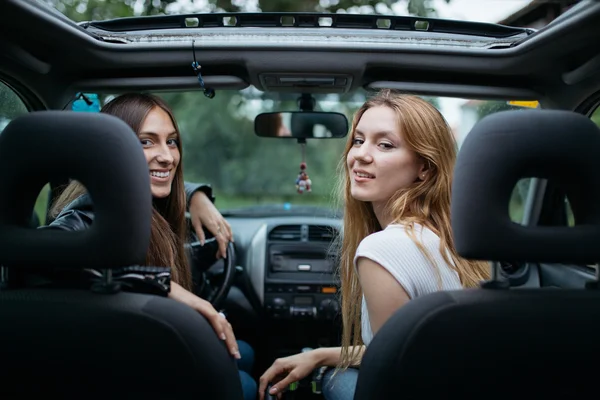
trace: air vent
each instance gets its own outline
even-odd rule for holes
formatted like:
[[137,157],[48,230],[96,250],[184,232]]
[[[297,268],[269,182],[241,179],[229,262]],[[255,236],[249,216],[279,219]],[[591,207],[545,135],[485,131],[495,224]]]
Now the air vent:
[[319,241],[330,242],[337,236],[338,232],[336,228],[330,226],[318,225],[310,225],[308,232],[308,241]]
[[276,227],[270,232],[269,236],[269,240],[280,241],[301,241],[301,225],[282,225]]

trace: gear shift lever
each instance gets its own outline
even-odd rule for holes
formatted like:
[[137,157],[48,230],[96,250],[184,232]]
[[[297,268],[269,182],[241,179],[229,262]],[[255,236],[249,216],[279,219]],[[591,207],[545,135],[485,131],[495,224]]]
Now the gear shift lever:
[[273,385],[271,384],[269,384],[266,389],[265,391],[265,395],[264,400],[277,400],[277,396],[275,395],[271,395],[269,392]]

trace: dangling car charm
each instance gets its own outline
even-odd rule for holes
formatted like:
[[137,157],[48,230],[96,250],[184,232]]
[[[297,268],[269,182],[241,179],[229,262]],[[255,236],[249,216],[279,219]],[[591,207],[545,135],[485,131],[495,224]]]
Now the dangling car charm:
[[301,194],[305,192],[311,192],[311,181],[308,175],[305,170],[306,170],[306,164],[307,163],[303,162],[300,165],[300,171],[296,181],[296,188],[298,193]]

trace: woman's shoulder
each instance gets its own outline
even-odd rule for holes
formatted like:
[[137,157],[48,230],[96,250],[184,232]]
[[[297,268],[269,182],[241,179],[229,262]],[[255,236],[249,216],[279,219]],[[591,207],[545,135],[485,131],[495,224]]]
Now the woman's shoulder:
[[440,239],[434,231],[420,224],[414,224],[411,229],[406,225],[389,225],[386,229],[368,236],[362,241],[357,250],[354,261],[356,267],[360,256],[374,261],[387,270],[400,282],[407,292],[410,298],[414,298],[423,294],[437,290],[439,279],[443,288],[460,288],[460,282],[456,273],[446,262],[440,251]]
[[395,248],[410,247],[416,246],[412,236],[428,247],[427,245],[432,244],[436,245],[439,244],[439,237],[432,231],[428,228],[420,224],[414,223],[411,230],[407,225],[401,224],[391,224],[382,230],[371,234],[364,238],[359,244],[359,248],[378,248],[392,246]]
[[61,211],[59,215],[73,210],[88,211],[93,211],[93,204],[90,194],[84,193],[73,200],[64,207]]
[[94,219],[93,204],[90,196],[86,193],[78,197],[66,205],[52,222],[48,225],[39,228],[42,229],[52,229],[73,230],[73,231],[86,229],[91,225]]
[[368,258],[391,270],[401,270],[411,275],[416,270],[422,270],[424,265],[442,267],[447,264],[440,251],[440,238],[431,229],[419,224],[414,224],[411,229],[408,225],[394,224],[381,231],[372,234],[363,239],[357,249],[354,259],[355,265],[360,257]]

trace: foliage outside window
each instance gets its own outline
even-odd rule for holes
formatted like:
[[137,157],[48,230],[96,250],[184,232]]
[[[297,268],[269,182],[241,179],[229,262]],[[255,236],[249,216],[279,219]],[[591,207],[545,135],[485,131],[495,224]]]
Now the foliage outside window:
[[[0,81],[0,133],[4,130],[9,123],[16,118],[29,112],[29,111],[26,105],[16,92],[6,84]],[[42,189],[36,202],[34,210],[41,222],[45,220],[46,208],[48,192],[48,185]]]
[[28,112],[28,108],[18,95],[7,85],[0,81],[0,134],[10,122],[12,120]]
[[[213,100],[208,100],[199,92],[160,94],[172,105],[181,128],[184,144],[184,166],[185,178],[192,181],[204,181],[212,184],[218,197],[217,204],[220,209],[268,203],[312,204],[327,207],[331,206],[331,195],[336,176],[336,167],[344,146],[344,140],[333,140],[308,141],[306,153],[309,174],[313,185],[313,193],[300,196],[295,193],[295,180],[300,162],[300,147],[292,140],[259,139],[253,133],[253,118],[257,113],[275,110],[297,110],[295,99],[250,99],[243,93],[220,91]],[[179,2],[175,0],[139,1],[101,0],[37,0],[48,4],[75,21],[84,21],[136,16],[193,12],[248,11],[312,11],[393,14],[393,5],[402,1],[356,0],[290,2],[286,0],[260,0],[246,3],[232,0],[208,0],[200,5],[195,2]],[[462,110],[461,126],[455,129],[459,146],[473,124],[488,114],[514,108],[503,101],[467,101]],[[364,93],[353,96],[332,97],[327,101],[320,102],[321,108],[345,113],[349,118],[364,99]],[[516,186],[509,207],[511,218],[520,223],[528,185],[526,181]],[[405,3],[409,14],[427,17],[436,17],[437,13],[432,2],[425,0],[409,0]],[[439,106],[439,98],[428,98],[434,105]]]

